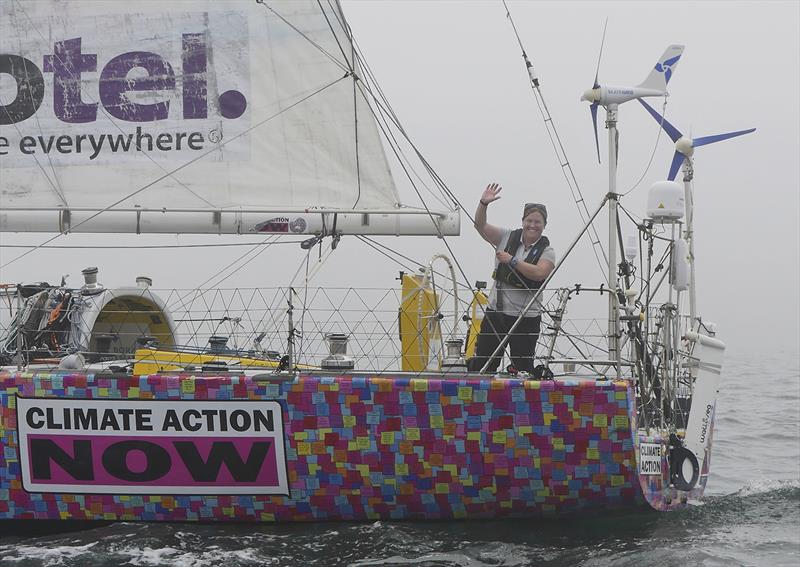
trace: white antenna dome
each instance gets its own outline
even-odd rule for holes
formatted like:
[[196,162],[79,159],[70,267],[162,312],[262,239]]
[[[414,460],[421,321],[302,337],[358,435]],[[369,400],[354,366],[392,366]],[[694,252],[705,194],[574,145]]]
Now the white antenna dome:
[[685,205],[685,200],[684,191],[680,184],[674,181],[660,181],[653,184],[649,191],[648,198],[647,215],[655,221],[667,222],[671,222],[679,220],[684,217]]

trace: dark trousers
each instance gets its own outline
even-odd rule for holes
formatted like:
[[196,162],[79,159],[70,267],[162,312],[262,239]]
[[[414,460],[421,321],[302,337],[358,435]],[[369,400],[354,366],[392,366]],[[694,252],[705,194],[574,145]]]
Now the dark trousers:
[[[472,372],[478,372],[484,365],[508,333],[517,318],[487,308],[482,324],[476,347],[475,356],[468,361],[468,370]],[[518,371],[532,372],[534,367],[534,356],[535,348],[540,332],[541,316],[533,318],[523,318],[508,341],[511,351],[511,357],[513,365]],[[500,364],[502,351],[496,357],[492,358],[487,368],[487,372],[495,372]]]

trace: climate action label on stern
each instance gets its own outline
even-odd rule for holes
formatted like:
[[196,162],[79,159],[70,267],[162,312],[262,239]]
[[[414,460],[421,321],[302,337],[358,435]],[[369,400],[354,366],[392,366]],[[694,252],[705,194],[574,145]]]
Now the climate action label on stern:
[[639,450],[639,473],[642,475],[660,475],[662,472],[662,446],[658,443],[640,443]]
[[17,417],[23,489],[29,492],[153,494],[289,494],[285,453],[282,408],[277,401],[182,401],[50,399],[17,397]]

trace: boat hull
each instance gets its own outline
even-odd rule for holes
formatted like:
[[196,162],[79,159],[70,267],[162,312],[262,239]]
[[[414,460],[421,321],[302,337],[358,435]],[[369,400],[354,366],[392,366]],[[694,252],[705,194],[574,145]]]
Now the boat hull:
[[[458,375],[427,379],[363,375],[324,376],[304,373],[291,380],[262,380],[244,376],[151,376],[111,378],[93,375],[0,373],[0,519],[140,520],[145,521],[288,521],[540,517],[643,508],[673,509],[702,494],[705,476],[690,493],[670,489],[666,445],[659,438],[641,438],[664,445],[660,474],[640,475],[637,464],[640,445],[633,388],[625,381],[481,379]],[[91,407],[115,412],[116,418],[88,418]],[[225,414],[227,432],[221,432],[222,420],[213,421]],[[121,427],[127,410],[128,429]],[[64,421],[65,406],[72,415]]]

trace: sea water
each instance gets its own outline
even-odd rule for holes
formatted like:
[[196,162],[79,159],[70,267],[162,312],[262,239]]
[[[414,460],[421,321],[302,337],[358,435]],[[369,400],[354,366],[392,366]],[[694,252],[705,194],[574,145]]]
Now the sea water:
[[717,409],[711,471],[704,500],[684,511],[663,514],[643,512],[618,516],[562,520],[499,520],[485,521],[337,523],[277,525],[153,524],[119,522],[67,533],[0,535],[0,564],[24,566],[56,565],[73,566],[162,566],[351,565],[358,566],[417,565],[440,566],[606,565],[709,566],[766,565],[772,567],[800,565],[800,368],[797,349],[774,353],[728,354]]

